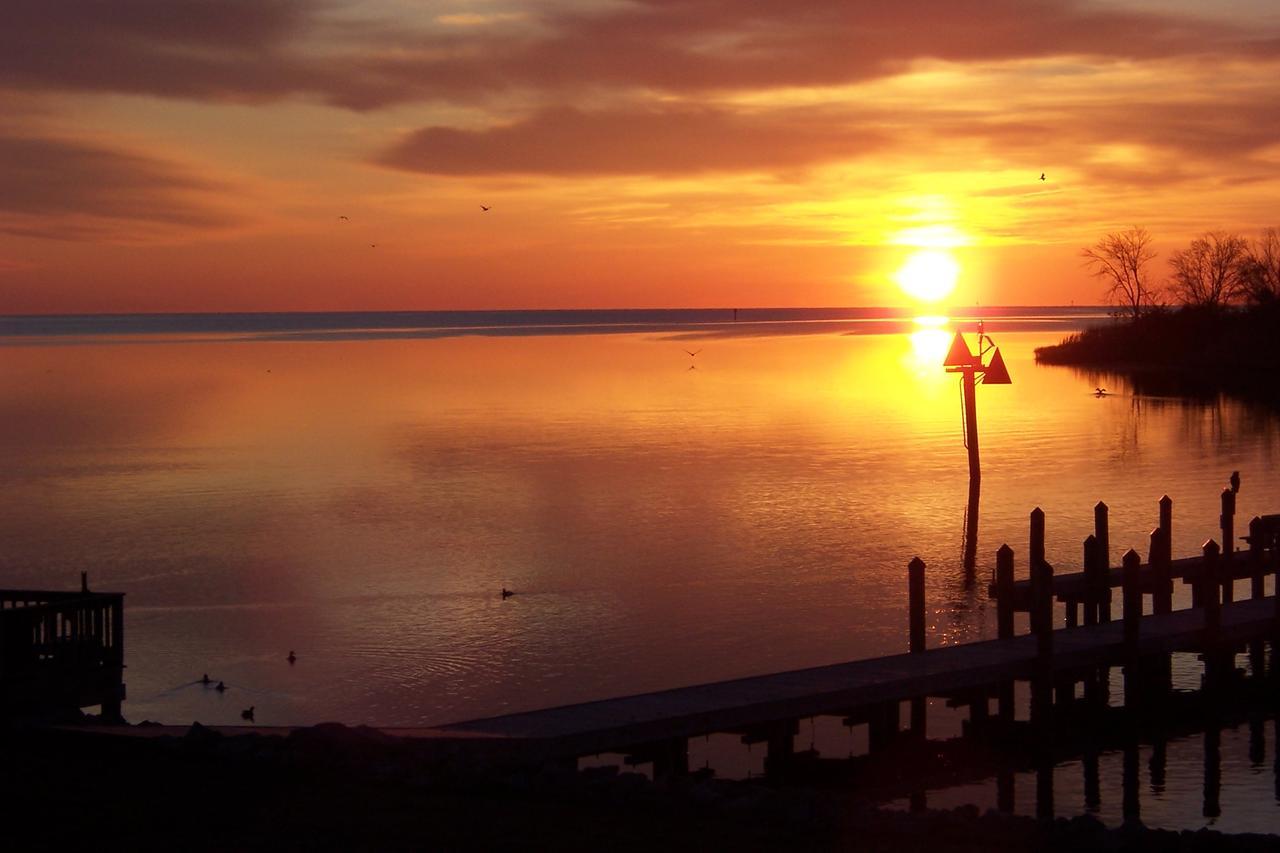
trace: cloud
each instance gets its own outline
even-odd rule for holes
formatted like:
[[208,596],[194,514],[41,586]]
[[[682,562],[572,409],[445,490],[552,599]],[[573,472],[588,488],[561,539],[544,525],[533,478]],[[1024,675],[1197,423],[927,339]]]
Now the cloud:
[[323,88],[325,77],[315,63],[298,57],[287,48],[304,37],[313,24],[316,6],[307,0],[62,0],[7,0],[0,35],[0,82],[11,87],[144,94],[201,99],[266,99]]
[[562,107],[544,110],[515,123],[474,131],[432,126],[412,133],[380,157],[381,164],[408,170],[441,175],[514,174],[596,175],[615,174],[653,174],[657,175],[787,169],[856,156],[885,143],[875,132],[807,112],[777,111],[764,116],[742,115],[711,109],[618,110],[589,112]]
[[1184,15],[1119,9],[1069,0],[900,0],[853,4],[840,0],[637,0],[591,6],[526,3],[519,14],[460,12],[410,20],[346,13],[317,0],[8,0],[0,40],[0,84],[16,87],[145,94],[196,99],[259,101],[300,95],[359,110],[417,101],[475,102],[502,94],[538,92],[565,102],[582,93],[604,89],[649,90],[685,95],[784,87],[842,85],[896,74],[923,59],[976,62],[1073,55],[1125,59],[1207,55],[1275,57],[1280,47],[1275,35]]
[[138,226],[154,227],[205,228],[228,226],[237,220],[220,207],[219,196],[229,189],[220,183],[193,174],[178,165],[143,154],[68,139],[0,134],[0,230],[17,235],[75,240],[101,238],[105,233]]

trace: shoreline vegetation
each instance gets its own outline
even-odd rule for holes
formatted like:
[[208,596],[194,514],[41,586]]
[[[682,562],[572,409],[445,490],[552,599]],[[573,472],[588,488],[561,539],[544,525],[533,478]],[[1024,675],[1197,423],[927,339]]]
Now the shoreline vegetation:
[[1070,366],[1126,376],[1138,395],[1175,395],[1208,399],[1221,393],[1280,406],[1280,390],[1273,378],[1280,359],[1280,228],[1264,228],[1254,240],[1226,231],[1207,231],[1169,256],[1167,280],[1158,284],[1149,268],[1156,256],[1151,233],[1136,226],[1108,234],[1079,253],[1093,276],[1105,284],[1107,300],[1116,307],[1115,316],[1126,320],[1073,334],[1056,345],[1035,350],[1037,363]]
[[1208,398],[1224,392],[1248,400],[1280,406],[1280,384],[1274,380],[1280,365],[1280,301],[1239,308],[1210,308],[1199,306],[1151,310],[1134,319],[1125,319],[1072,334],[1058,344],[1035,349],[1036,363],[1075,367],[1128,378],[1136,393],[1156,396],[1171,395]]

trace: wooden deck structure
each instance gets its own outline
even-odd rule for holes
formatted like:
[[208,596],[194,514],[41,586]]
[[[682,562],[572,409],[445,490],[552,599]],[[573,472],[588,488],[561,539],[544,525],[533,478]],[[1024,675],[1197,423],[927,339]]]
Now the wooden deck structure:
[[[1014,722],[1014,682],[1031,683],[1031,726],[1049,723],[1059,707],[1073,703],[1080,684],[1086,701],[1105,706],[1110,667],[1123,667],[1125,707],[1154,709],[1171,692],[1171,653],[1201,652],[1207,685],[1234,672],[1235,651],[1247,647],[1257,668],[1264,659],[1264,642],[1280,639],[1280,595],[1265,595],[1264,576],[1277,573],[1279,515],[1255,519],[1250,526],[1249,555],[1224,554],[1212,539],[1198,558],[1170,559],[1171,501],[1161,500],[1161,526],[1152,532],[1152,549],[1146,563],[1131,549],[1115,570],[1106,562],[1106,505],[1096,511],[1097,530],[1085,543],[1085,570],[1057,576],[1044,554],[1044,512],[1032,511],[1028,580],[1014,581],[1014,553],[1006,544],[997,551],[997,578],[990,591],[997,598],[997,639],[934,649],[925,649],[924,564],[917,557],[909,567],[908,653],[460,722],[440,727],[447,732],[536,741],[546,754],[568,759],[604,752],[627,754],[632,761],[654,761],[655,775],[687,772],[687,739],[717,733],[739,733],[745,742],[767,742],[766,770],[791,756],[800,719],[837,714],[849,725],[867,723],[873,753],[904,734],[924,737],[928,697],[944,697],[953,705],[968,706],[971,724],[986,725],[996,699],[996,722]],[[1172,611],[1172,579],[1193,585],[1193,607]],[[1031,633],[1014,636],[1014,611],[1029,610]],[[1230,536],[1235,492],[1224,498],[1223,533]],[[1234,581],[1250,578],[1250,598],[1234,601]],[[1122,618],[1112,621],[1112,588],[1122,589]],[[1065,605],[1065,627],[1054,629],[1054,598]],[[909,701],[910,719],[906,732],[901,731],[900,710]]]
[[82,588],[79,592],[23,590],[0,590],[0,713],[5,716],[55,714],[100,704],[104,719],[120,719],[125,691],[123,681],[123,593],[98,593],[89,591],[86,578],[82,575]]

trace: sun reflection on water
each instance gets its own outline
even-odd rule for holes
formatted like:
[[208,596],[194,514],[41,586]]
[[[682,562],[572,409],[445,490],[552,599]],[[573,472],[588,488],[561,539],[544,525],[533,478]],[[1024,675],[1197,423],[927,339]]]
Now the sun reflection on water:
[[913,322],[916,328],[909,336],[911,351],[909,362],[911,367],[921,379],[930,378],[936,380],[944,376],[941,366],[951,343],[951,334],[947,329],[949,318],[942,316],[923,316],[914,318]]

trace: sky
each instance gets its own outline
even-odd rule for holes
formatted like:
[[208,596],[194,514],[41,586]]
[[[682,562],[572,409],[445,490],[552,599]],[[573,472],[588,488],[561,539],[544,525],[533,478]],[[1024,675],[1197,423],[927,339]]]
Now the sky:
[[[1139,225],[1156,237],[1158,279],[1168,254],[1211,228],[1252,235],[1280,222],[1280,5],[1271,0],[865,0],[6,0],[0,39],[0,313],[901,305],[932,293],[950,304],[1097,304],[1104,290],[1081,265],[1080,250],[1109,231]],[[910,276],[956,276],[953,292],[924,283]]]

